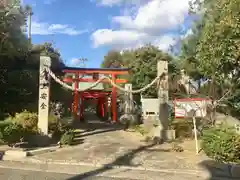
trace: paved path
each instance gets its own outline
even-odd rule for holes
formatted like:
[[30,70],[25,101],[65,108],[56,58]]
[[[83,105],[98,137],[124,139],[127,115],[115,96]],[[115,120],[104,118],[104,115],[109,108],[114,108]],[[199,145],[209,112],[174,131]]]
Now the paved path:
[[0,179],[9,180],[71,180],[88,179],[93,180],[97,179],[102,180],[145,180],[184,180],[188,179],[195,180],[203,180],[204,178],[195,174],[189,174],[170,172],[160,172],[144,171],[125,169],[119,169],[97,168],[93,168],[85,166],[60,165],[57,166],[44,164],[40,165],[27,163],[22,163],[24,164],[13,162],[0,162]]
[[195,154],[195,145],[194,141],[185,142],[184,152],[181,153],[172,151],[172,144],[154,145],[143,143],[143,137],[139,134],[126,132],[113,125],[107,125],[103,123],[96,123],[87,127],[83,127],[78,137],[79,141],[84,143],[75,146],[63,148],[55,152],[39,155],[32,158],[42,161],[69,162],[67,163],[80,163],[95,166],[103,165],[122,166],[138,167],[152,169],[152,168],[157,169],[184,169],[189,168],[197,170],[201,168],[197,164],[206,159],[204,156]]

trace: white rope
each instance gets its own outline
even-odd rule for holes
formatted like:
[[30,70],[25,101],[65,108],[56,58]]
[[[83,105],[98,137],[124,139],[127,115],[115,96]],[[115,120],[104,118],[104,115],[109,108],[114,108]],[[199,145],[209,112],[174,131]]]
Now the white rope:
[[[132,93],[140,93],[145,91],[149,88],[154,84],[157,83],[161,76],[157,76],[151,83],[140,89],[136,90],[129,90],[131,91],[124,89],[126,88],[123,88],[113,82],[112,79],[106,76],[101,77],[98,81],[97,81],[88,87],[84,89],[81,89],[77,88],[76,90],[80,92],[85,91],[91,89],[95,87],[105,79],[109,80],[110,84],[114,87],[115,87],[120,90],[125,92]],[[74,90],[76,89],[71,86],[65,83],[54,74],[50,69],[51,68],[45,67],[46,70],[49,74],[56,82],[64,87],[73,91],[76,91]]]

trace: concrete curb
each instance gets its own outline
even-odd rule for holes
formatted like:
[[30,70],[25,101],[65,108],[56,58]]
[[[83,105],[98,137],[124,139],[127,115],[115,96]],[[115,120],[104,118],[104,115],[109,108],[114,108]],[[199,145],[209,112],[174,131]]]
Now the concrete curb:
[[37,149],[28,151],[28,156],[33,156],[49,152],[53,152],[59,149],[59,146],[51,146],[53,147],[49,147]]
[[53,152],[57,150],[60,147],[54,146],[52,147],[48,147],[42,148],[31,150],[25,150],[27,151],[20,149],[12,149],[4,151],[1,151],[0,154],[0,160],[8,160],[21,159],[26,157],[31,156],[37,155],[49,152]]

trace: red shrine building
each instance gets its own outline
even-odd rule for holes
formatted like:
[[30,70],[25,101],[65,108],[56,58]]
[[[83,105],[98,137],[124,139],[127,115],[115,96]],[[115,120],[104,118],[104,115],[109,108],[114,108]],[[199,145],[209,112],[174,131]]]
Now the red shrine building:
[[[65,73],[65,77],[62,81],[71,85],[75,88],[73,95],[73,105],[72,110],[73,116],[81,121],[85,120],[84,119],[84,104],[83,106],[85,100],[92,99],[96,102],[98,115],[103,118],[107,112],[108,113],[109,109],[108,104],[108,99],[112,100],[111,101],[110,105],[111,112],[109,113],[113,116],[111,118],[113,122],[117,122],[117,91],[116,87],[112,87],[112,85],[110,89],[104,89],[103,84],[106,83],[110,83],[108,79],[103,80],[95,87],[88,90],[84,90],[87,88],[97,81],[102,77],[100,76],[106,76],[110,77],[112,81],[116,84],[122,84],[127,83],[126,79],[116,78],[120,75],[124,75],[128,74],[129,70],[128,68],[82,68],[68,67],[64,67],[62,71]],[[79,92],[77,89],[83,90]]]

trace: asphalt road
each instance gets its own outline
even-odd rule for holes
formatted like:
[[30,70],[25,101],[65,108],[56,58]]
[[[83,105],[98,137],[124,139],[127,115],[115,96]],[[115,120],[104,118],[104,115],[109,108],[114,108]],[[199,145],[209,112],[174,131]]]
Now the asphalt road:
[[104,177],[89,177],[83,178],[85,177],[81,176],[76,175],[76,176],[68,174],[56,173],[44,172],[36,171],[24,170],[12,169],[4,168],[0,168],[0,180],[88,180],[127,180],[125,179],[120,178]]
[[[123,178],[117,178],[101,176],[96,176],[90,174],[92,173],[85,175],[75,175],[63,173],[58,173],[41,171],[29,170],[24,170],[0,167],[0,180],[133,180],[135,179]],[[185,180],[189,179],[194,180],[230,180],[232,179],[222,177],[208,178],[207,179],[199,176],[187,174],[164,173],[158,173],[153,176],[153,172],[149,172],[149,176],[145,177],[146,180]],[[135,180],[139,178],[136,177],[140,174],[136,172],[135,175],[136,176]],[[61,168],[58,170],[61,171]]]

